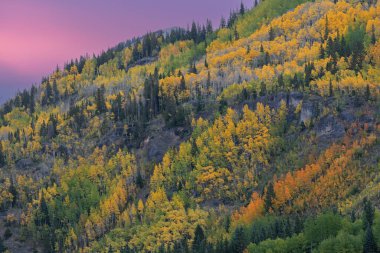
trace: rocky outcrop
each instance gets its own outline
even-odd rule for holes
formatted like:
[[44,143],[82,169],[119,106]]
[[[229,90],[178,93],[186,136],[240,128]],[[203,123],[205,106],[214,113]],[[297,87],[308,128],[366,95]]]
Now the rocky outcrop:
[[336,117],[332,115],[328,115],[328,116],[321,118],[317,123],[315,127],[315,130],[317,138],[323,138],[338,139],[343,137],[345,133],[345,129],[343,123],[339,121]]

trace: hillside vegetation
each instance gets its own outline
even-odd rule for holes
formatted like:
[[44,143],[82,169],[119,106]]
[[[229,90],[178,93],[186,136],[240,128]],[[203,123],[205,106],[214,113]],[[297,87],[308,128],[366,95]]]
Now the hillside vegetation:
[[167,32],[159,31],[122,43],[96,56],[82,56],[43,78],[40,85],[19,93],[0,108],[0,251],[21,252],[219,252],[376,252],[380,247],[380,142],[380,5],[374,0],[350,1],[264,0],[248,11],[243,5],[215,30],[209,20],[204,26],[193,23],[189,31],[177,27]]

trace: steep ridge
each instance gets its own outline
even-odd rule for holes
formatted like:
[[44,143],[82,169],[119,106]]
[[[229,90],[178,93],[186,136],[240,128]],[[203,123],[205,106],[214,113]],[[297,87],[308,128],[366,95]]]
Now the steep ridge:
[[[98,56],[81,58],[43,78],[40,86],[20,93],[1,108],[0,116],[0,214],[4,244],[13,252],[34,251],[47,252],[217,252],[312,252],[340,251],[349,244],[353,253],[380,246],[379,214],[374,215],[373,205],[379,209],[379,148],[380,6],[374,1],[291,1],[265,0],[251,10],[245,10],[243,6],[214,32],[210,22],[203,26],[193,24],[189,31],[178,28],[157,32],[120,44]],[[333,224],[324,237],[317,237],[318,229],[325,230],[328,223]]]

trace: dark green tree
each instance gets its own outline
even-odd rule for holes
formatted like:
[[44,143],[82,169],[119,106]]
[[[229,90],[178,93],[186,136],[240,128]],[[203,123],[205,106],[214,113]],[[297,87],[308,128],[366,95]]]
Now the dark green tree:
[[243,3],[244,2],[241,2],[239,14],[240,12],[240,15],[244,15],[245,13],[245,7]]
[[259,95],[261,96],[265,96],[267,93],[266,84],[263,80],[260,84],[260,91]]
[[105,99],[105,88],[103,84],[101,87],[97,89],[96,94],[95,102],[97,110],[97,113],[101,114],[107,111]]
[[363,252],[366,253],[378,253],[377,248],[374,236],[371,227],[367,227],[365,233],[364,243],[363,248]]
[[363,224],[365,228],[372,227],[374,219],[375,214],[375,210],[371,202],[371,201],[366,198],[364,198],[363,203]]
[[334,95],[333,90],[332,82],[330,78],[329,85],[329,96],[332,97]]
[[205,252],[206,248],[206,244],[207,242],[205,237],[204,232],[201,226],[199,225],[198,224],[195,230],[194,238],[192,246],[192,251],[195,253],[201,253]]
[[5,166],[6,162],[5,154],[4,153],[2,142],[0,140],[0,167],[1,167]]
[[274,187],[273,189],[273,184],[270,182],[267,187],[266,189],[265,200],[264,205],[265,203],[265,211],[268,212],[272,206],[272,200],[275,196]]
[[245,249],[247,246],[248,242],[246,238],[245,232],[243,227],[240,226],[236,228],[233,234],[231,239],[229,252],[234,253],[242,253]]
[[326,40],[328,39],[329,35],[328,19],[327,15],[326,14],[325,19],[325,26],[324,35],[323,39]]
[[269,41],[273,41],[275,38],[275,33],[273,27],[271,26],[269,30]]
[[371,33],[371,43],[374,44],[376,43],[375,27],[375,26],[376,25],[372,24]]
[[0,253],[2,253],[6,251],[7,249],[4,244],[3,240],[0,236]]

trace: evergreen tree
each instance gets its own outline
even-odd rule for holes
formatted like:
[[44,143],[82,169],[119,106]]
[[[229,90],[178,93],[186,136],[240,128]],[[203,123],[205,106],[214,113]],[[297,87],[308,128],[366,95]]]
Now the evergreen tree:
[[13,208],[16,204],[18,196],[18,192],[15,186],[14,185],[13,181],[12,179],[11,184],[8,191],[12,194],[12,206]]
[[211,20],[207,19],[206,24],[206,30],[207,34],[212,34],[213,32],[213,28]]
[[327,56],[334,56],[335,54],[335,49],[334,42],[331,37],[328,37],[326,50]]
[[329,85],[329,96],[332,97],[334,95],[333,92],[332,82],[330,78]]
[[195,22],[193,22],[191,27],[190,36],[192,40],[196,43],[198,42],[198,35],[197,24],[196,26]]
[[57,84],[57,83],[55,79],[53,82],[53,93],[54,101],[55,103],[59,101],[60,95]]
[[195,230],[194,238],[192,246],[192,251],[195,253],[201,253],[205,252],[206,248],[206,239],[202,227],[198,224]]
[[363,207],[364,211],[363,216],[363,224],[365,228],[372,227],[374,219],[375,214],[375,210],[371,202],[371,201],[366,198],[364,198],[363,203]]
[[326,14],[325,19],[325,28],[324,35],[323,39],[326,40],[328,39],[329,35],[328,19],[327,15]]
[[273,41],[275,37],[275,35],[273,27],[271,26],[269,30],[269,41]]
[[282,89],[286,88],[285,87],[285,84],[283,76],[283,73],[281,73],[278,77],[278,86]]
[[50,105],[52,103],[53,99],[53,90],[51,85],[49,81],[47,81],[47,82],[44,94],[42,97],[42,104],[43,106],[48,105]]
[[186,89],[186,84],[184,76],[181,74],[181,78],[179,88],[181,92],[185,91]]
[[35,93],[33,87],[35,86],[33,86],[31,90],[30,101],[29,108],[29,112],[31,116],[35,111]]
[[0,140],[0,167],[2,167],[6,165],[6,161],[4,152],[2,143]]
[[103,84],[101,87],[97,89],[95,102],[96,104],[97,112],[100,114],[106,112],[107,108],[106,109],[106,104],[104,95],[105,93],[105,88]]
[[364,41],[366,34],[365,29],[363,26],[357,25],[356,26],[350,27],[349,28],[347,33],[347,37],[349,48],[349,49],[351,53],[350,70],[351,69],[357,72],[361,70],[362,68],[365,55]]
[[375,239],[371,227],[367,227],[366,232],[365,230],[365,235],[363,248],[363,252],[366,253],[374,253],[378,252],[377,249]]
[[244,2],[241,2],[240,9],[240,15],[244,15],[245,13],[245,7],[243,3]]
[[265,96],[267,93],[266,84],[263,80],[260,84],[260,91],[259,95],[261,96]]
[[370,96],[371,97],[369,84],[366,85],[365,94],[365,98],[368,102],[370,100]]
[[5,246],[2,238],[0,236],[0,253],[6,252],[7,248]]
[[374,44],[376,43],[375,27],[375,26],[376,25],[372,24],[372,28],[371,31],[372,29],[371,34],[371,43]]
[[45,224],[49,226],[50,226],[50,222],[49,213],[48,207],[43,193],[42,194],[40,202],[40,207],[41,217],[40,222],[41,220],[41,224]]
[[226,27],[226,21],[224,17],[222,17],[220,23],[220,27],[221,29]]
[[266,193],[265,196],[265,211],[268,212],[269,212],[269,211],[272,206],[272,199],[274,198],[275,194],[273,186],[274,185],[270,182],[267,187]]
[[242,253],[245,249],[247,245],[247,242],[244,230],[244,228],[240,226],[236,228],[234,232],[231,240],[229,252],[234,253]]

